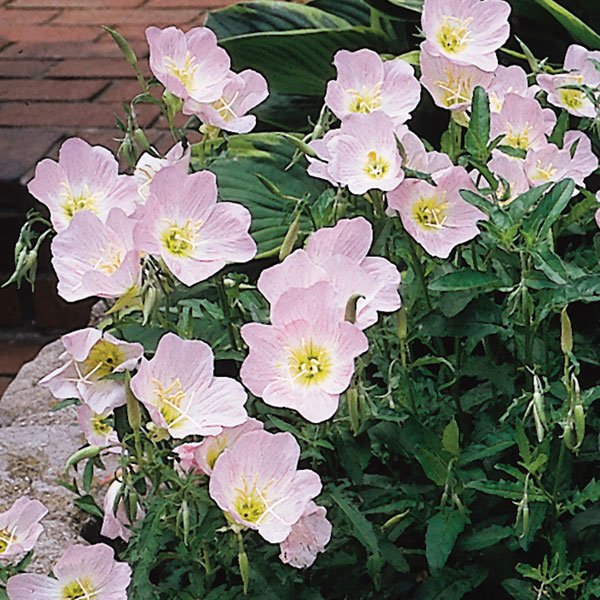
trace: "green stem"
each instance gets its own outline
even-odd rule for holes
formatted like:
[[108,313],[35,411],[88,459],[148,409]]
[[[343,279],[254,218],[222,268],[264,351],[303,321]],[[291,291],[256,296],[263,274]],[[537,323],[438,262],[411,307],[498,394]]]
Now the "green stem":
[[433,308],[429,295],[421,262],[417,254],[416,246],[411,236],[408,236],[409,245],[408,246],[413,268],[422,289],[426,303],[429,309],[432,310]]
[[552,497],[555,510],[557,513],[557,508],[558,490],[559,480],[560,476],[566,448],[566,446],[563,438],[560,450],[557,464],[554,484],[552,493]]

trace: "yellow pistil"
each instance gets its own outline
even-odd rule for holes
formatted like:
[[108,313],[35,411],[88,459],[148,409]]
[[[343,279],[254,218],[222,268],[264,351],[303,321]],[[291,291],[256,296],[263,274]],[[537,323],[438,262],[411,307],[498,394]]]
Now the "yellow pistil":
[[78,210],[88,210],[96,214],[96,207],[98,200],[95,194],[91,193],[87,184],[83,186],[83,189],[78,196],[73,195],[71,188],[66,182],[62,182],[62,186],[65,190],[59,194],[64,200],[61,206],[68,219],[71,219]]
[[325,349],[314,344],[311,339],[308,343],[303,339],[300,348],[293,349],[289,347],[288,364],[288,369],[293,381],[306,386],[322,383],[329,376],[331,368],[331,363],[329,354]]
[[176,378],[168,387],[164,388],[161,382],[155,379],[151,380],[154,385],[155,404],[168,426],[172,426],[184,416],[181,405],[185,397],[185,393],[182,388],[179,378]]
[[346,92],[351,95],[351,100],[349,106],[350,112],[368,114],[380,109],[382,105],[381,90],[383,82],[378,82],[370,91],[364,84],[361,91],[350,89]]
[[551,181],[558,169],[552,167],[551,163],[544,169],[542,162],[538,159],[536,166],[536,170],[531,176],[531,180]]
[[435,81],[434,84],[441,90],[442,94],[441,102],[448,108],[458,104],[467,103],[471,101],[473,89],[471,79],[471,75],[461,74],[456,76],[449,67],[446,71],[446,80]]
[[440,202],[438,195],[431,197],[421,197],[415,204],[412,209],[414,221],[421,227],[426,230],[437,229],[442,229],[447,219],[446,212],[450,204],[445,201],[445,192],[444,199]]
[[251,488],[249,489],[248,483],[244,477],[242,477],[244,486],[243,489],[235,488],[237,495],[233,503],[234,511],[244,520],[251,523],[256,523],[261,519],[267,508],[266,502],[264,496],[265,488],[262,494],[256,489],[256,477]]
[[13,532],[7,529],[0,529],[0,555],[6,552],[11,545],[15,542],[16,538]]
[[195,65],[196,60],[195,57],[190,55],[189,51],[187,51],[184,67],[179,67],[173,59],[169,57],[165,57],[164,61],[165,63],[165,71],[179,80],[189,93],[191,92],[194,86],[194,77],[199,65]]
[[437,40],[446,52],[453,54],[459,53],[465,49],[466,45],[470,40],[468,27],[473,18],[469,17],[463,21],[455,17],[445,16],[444,15],[442,25],[438,31]]
[[112,244],[106,249],[102,249],[102,256],[95,261],[94,260],[90,261],[92,264],[94,269],[109,275],[117,271],[123,262],[125,251],[121,248],[115,248]]
[[101,339],[92,347],[88,356],[83,363],[79,363],[83,366],[81,373],[87,377],[92,375],[98,379],[112,373],[115,368],[125,361],[125,356],[118,346],[108,341]]
[[91,427],[94,432],[98,435],[104,437],[108,436],[112,431],[113,427],[109,420],[111,418],[107,415],[103,414],[94,414],[91,420]]
[[95,597],[98,593],[94,588],[89,578],[81,579],[77,578],[63,587],[61,593],[61,600],[90,600]]
[[172,221],[166,220],[168,225],[163,231],[161,237],[161,241],[168,252],[178,257],[189,257],[193,252],[196,246],[196,242],[198,235],[198,231],[201,225],[200,221],[194,223],[188,219],[182,226]]
[[502,143],[508,146],[526,151],[530,148],[530,143],[529,136],[531,132],[531,127],[527,122],[522,130],[516,131],[513,129],[512,125],[508,125],[509,130],[508,130]]
[[370,177],[374,179],[380,179],[384,177],[390,168],[390,162],[385,158],[379,155],[374,151],[370,151],[367,155],[367,161],[362,170]]

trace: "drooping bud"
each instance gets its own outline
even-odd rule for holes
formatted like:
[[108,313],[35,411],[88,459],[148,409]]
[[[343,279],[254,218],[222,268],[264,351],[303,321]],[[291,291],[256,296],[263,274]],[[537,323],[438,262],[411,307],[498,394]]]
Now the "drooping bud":
[[353,294],[347,302],[345,312],[344,320],[349,322],[355,324],[356,320],[357,308],[357,303],[359,299],[364,298],[364,295],[358,294]]
[[572,351],[573,344],[572,331],[571,323],[567,313],[567,307],[565,306],[561,312],[561,349],[563,354],[567,354]]
[[283,261],[292,251],[298,235],[300,223],[301,212],[298,212],[295,218],[291,224],[287,232],[280,248],[279,255],[279,260]]

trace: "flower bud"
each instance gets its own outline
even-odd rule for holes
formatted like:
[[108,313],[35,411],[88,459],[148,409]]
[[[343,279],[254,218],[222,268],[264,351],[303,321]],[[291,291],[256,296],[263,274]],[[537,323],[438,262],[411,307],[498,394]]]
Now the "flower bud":
[[298,235],[300,223],[301,212],[298,212],[294,220],[291,224],[287,232],[280,248],[279,255],[279,260],[283,261],[292,251]]
[[573,344],[571,323],[567,313],[567,307],[565,306],[561,312],[561,349],[564,354],[566,354],[572,351]]

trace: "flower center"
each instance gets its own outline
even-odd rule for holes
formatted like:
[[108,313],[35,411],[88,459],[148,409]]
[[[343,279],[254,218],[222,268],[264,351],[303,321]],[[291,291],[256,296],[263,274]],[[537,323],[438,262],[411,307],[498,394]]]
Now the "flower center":
[[110,416],[105,414],[94,414],[91,420],[91,427],[94,432],[100,436],[105,437],[109,435],[113,431],[113,427]]
[[238,493],[233,503],[234,511],[244,520],[251,523],[256,523],[263,515],[267,509],[266,502],[262,494],[256,488],[256,479],[249,491],[248,484],[245,478],[242,477],[244,485],[243,489],[235,488]]
[[446,79],[433,82],[442,92],[442,103],[448,108],[458,104],[467,103],[471,101],[473,88],[470,75],[464,74],[455,75],[450,69],[446,69]]
[[189,257],[193,252],[196,246],[196,240],[198,236],[198,231],[201,225],[200,221],[193,223],[188,219],[183,226],[167,220],[168,226],[162,233],[161,239],[167,251],[176,256],[181,257]]
[[582,90],[574,89],[560,89],[560,96],[563,103],[567,108],[574,109],[578,109],[582,107],[584,103],[585,98],[585,94]]
[[453,54],[459,53],[464,50],[468,41],[470,41],[469,35],[468,26],[472,20],[472,16],[462,21],[456,17],[446,16],[443,17],[442,25],[439,29],[437,38],[439,43],[446,52]]
[[165,71],[179,80],[187,91],[192,92],[194,85],[194,77],[199,65],[195,65],[196,60],[195,57],[190,55],[189,51],[186,52],[185,64],[181,68],[172,58],[168,57],[164,58],[165,66]]
[[545,170],[541,160],[537,160],[536,171],[531,175],[531,179],[534,180],[551,181],[558,169],[552,167],[552,163],[547,164]]
[[528,150],[530,146],[529,136],[531,132],[531,127],[527,122],[520,131],[515,131],[510,123],[508,126],[508,130],[503,141],[504,144],[517,149]]
[[115,248],[112,244],[106,249],[102,249],[102,256],[95,261],[94,260],[90,261],[92,264],[94,269],[102,272],[108,275],[110,275],[120,268],[124,255],[124,250],[121,248]]
[[429,198],[421,197],[413,207],[413,217],[416,223],[425,230],[437,229],[438,230],[443,228],[447,219],[446,212],[449,205],[447,202],[440,202],[437,195]]
[[370,91],[366,86],[362,85],[362,91],[348,89],[347,92],[351,97],[349,107],[350,112],[368,114],[378,110],[382,107],[381,89],[384,82],[378,82]]
[[0,529],[0,554],[4,554],[15,541],[16,537],[14,533],[7,529]]
[[234,111],[233,106],[239,95],[239,92],[236,92],[232,98],[228,100],[224,95],[211,105],[215,108],[221,117],[227,122],[238,117],[237,113]]
[[88,577],[83,581],[78,578],[63,587],[61,595],[61,600],[90,600],[98,594],[100,590],[95,591]]
[[151,380],[155,384],[154,393],[156,397],[156,406],[168,426],[175,424],[184,414],[181,408],[181,404],[185,398],[185,393],[182,388],[179,378],[176,378],[168,387],[164,388],[162,384],[156,379]]
[[367,161],[362,170],[370,177],[374,179],[382,179],[388,171],[390,167],[390,162],[385,158],[379,155],[374,151],[370,151],[367,155]]
[[98,200],[95,194],[91,193],[87,184],[83,185],[83,189],[78,195],[74,195],[70,187],[66,182],[60,183],[65,190],[59,194],[65,200],[62,204],[62,208],[68,219],[71,219],[78,210],[88,210],[96,214],[96,205]]
[[288,367],[292,380],[306,386],[323,382],[329,375],[331,368],[331,364],[329,353],[324,349],[314,344],[312,340],[307,343],[303,339],[300,348],[294,349],[289,349],[290,353],[288,357]]
[[206,458],[207,463],[212,470],[218,458],[227,447],[227,441],[225,436],[219,436],[215,438],[216,446],[211,447],[207,453]]
[[99,379],[112,373],[115,368],[125,361],[125,356],[118,346],[105,340],[98,340],[91,349],[89,354],[83,363],[83,373],[87,376],[94,375],[95,378]]

